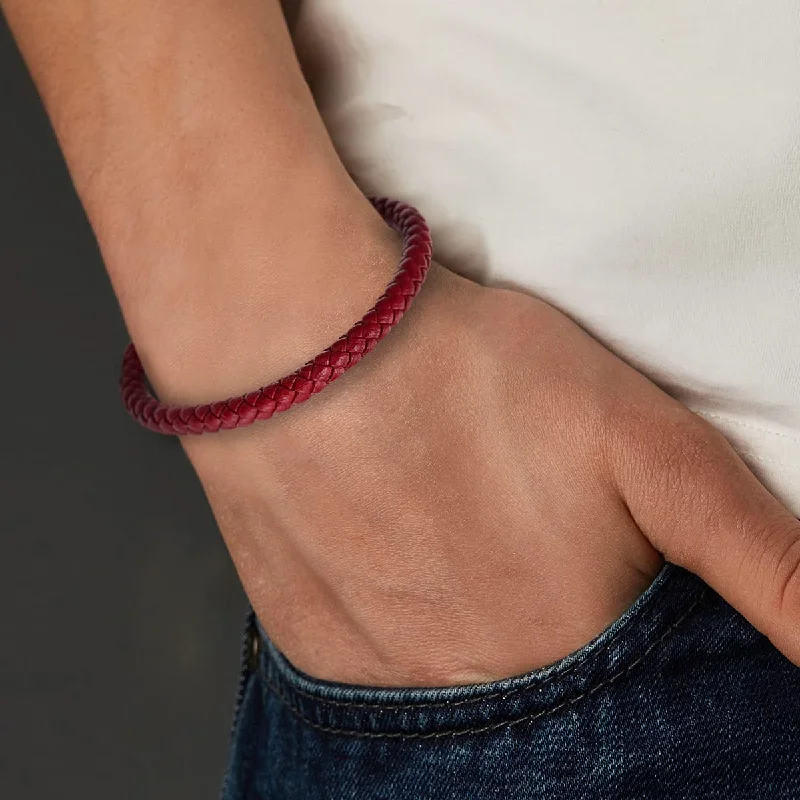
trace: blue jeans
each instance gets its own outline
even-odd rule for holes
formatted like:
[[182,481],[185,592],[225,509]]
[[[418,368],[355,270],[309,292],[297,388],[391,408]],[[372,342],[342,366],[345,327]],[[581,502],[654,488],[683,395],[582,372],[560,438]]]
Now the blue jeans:
[[267,638],[251,614],[245,641],[242,678],[223,793],[224,800],[425,800],[655,798],[717,800],[800,798],[800,671],[700,579],[675,565],[666,564],[648,590],[613,624],[589,644],[555,664],[518,677],[478,685],[423,689],[366,688],[318,680],[296,670]]

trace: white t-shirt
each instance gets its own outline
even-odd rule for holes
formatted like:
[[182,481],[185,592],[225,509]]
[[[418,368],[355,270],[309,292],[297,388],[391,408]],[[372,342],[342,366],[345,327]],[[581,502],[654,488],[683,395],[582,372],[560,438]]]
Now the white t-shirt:
[[419,207],[432,225],[437,260],[488,285],[512,285],[536,295],[564,311],[601,342],[722,431],[765,485],[800,517],[800,2],[796,0],[385,0],[304,0],[294,28],[295,40],[319,106],[345,163],[366,192],[399,197]]

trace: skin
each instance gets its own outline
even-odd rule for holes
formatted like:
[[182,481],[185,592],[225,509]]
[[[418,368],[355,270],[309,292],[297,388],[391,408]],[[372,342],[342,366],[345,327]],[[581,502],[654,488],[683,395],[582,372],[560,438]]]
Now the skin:
[[[250,599],[269,635],[298,667],[320,678],[372,685],[446,685],[503,678],[554,661],[588,641],[622,613],[653,579],[665,557],[698,573],[795,662],[800,663],[800,522],[760,484],[720,434],[610,352],[552,306],[522,293],[479,286],[436,264],[405,320],[356,368],[304,405],[250,428],[183,440]],[[45,105],[95,234],[129,330],[159,396],[170,403],[198,403],[238,394],[291,372],[343,333],[380,295],[397,267],[399,244],[346,173],[330,142],[297,63],[278,5],[270,0],[0,0]]]

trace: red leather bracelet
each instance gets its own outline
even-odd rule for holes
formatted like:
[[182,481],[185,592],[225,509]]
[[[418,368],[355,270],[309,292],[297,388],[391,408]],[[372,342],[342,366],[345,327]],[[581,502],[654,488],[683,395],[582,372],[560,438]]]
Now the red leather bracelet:
[[362,319],[324,351],[293,373],[273,383],[246,394],[213,403],[194,406],[171,406],[161,403],[148,391],[143,367],[133,344],[129,345],[124,353],[120,385],[123,402],[129,413],[146,428],[160,433],[177,435],[198,434],[241,427],[272,416],[306,400],[342,375],[375,346],[404,315],[423,283],[431,262],[432,242],[429,229],[422,215],[414,208],[400,201],[373,197],[372,202],[387,223],[403,235],[403,251],[398,271],[384,293]]

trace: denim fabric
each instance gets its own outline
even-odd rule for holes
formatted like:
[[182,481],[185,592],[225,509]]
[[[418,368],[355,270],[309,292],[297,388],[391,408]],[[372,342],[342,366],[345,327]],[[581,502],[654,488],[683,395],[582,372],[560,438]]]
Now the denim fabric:
[[296,670],[269,641],[251,615],[250,622],[261,646],[258,657],[244,669],[223,793],[224,800],[316,800],[393,799],[425,800],[651,798],[689,799],[800,798],[800,671],[699,578],[668,563],[643,595],[621,617],[592,642],[557,663],[519,677],[478,685],[428,689],[365,688],[317,680]]

